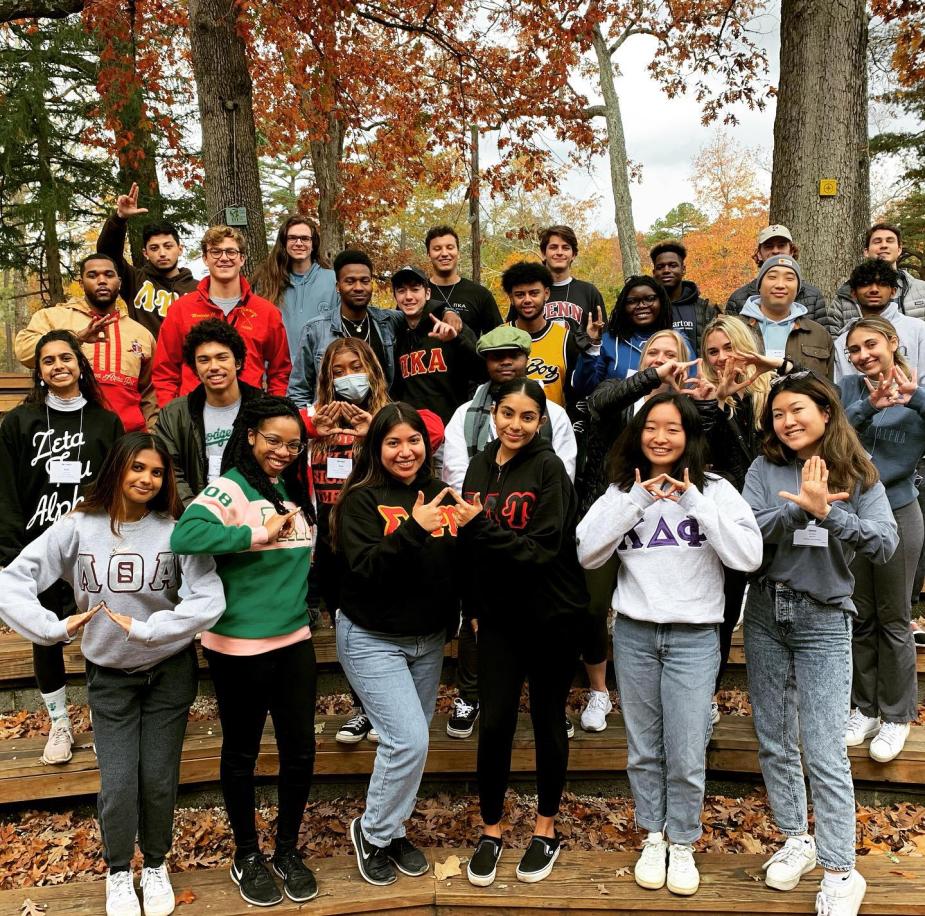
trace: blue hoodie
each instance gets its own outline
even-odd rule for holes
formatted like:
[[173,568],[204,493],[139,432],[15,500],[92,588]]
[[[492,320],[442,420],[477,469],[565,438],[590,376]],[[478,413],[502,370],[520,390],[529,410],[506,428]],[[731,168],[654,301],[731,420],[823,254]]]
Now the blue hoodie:
[[290,357],[294,365],[303,329],[309,321],[323,314],[328,314],[339,308],[339,297],[335,287],[335,275],[333,270],[320,267],[317,263],[313,263],[308,272],[304,274],[289,273],[289,285],[285,288],[280,308],[289,344]]
[[794,322],[799,318],[807,314],[807,309],[798,302],[793,302],[789,313],[784,319],[777,321],[768,318],[760,309],[760,296],[752,296],[747,301],[740,314],[744,317],[750,317],[757,320],[764,343],[765,353],[782,355],[786,349],[788,339],[793,329]]

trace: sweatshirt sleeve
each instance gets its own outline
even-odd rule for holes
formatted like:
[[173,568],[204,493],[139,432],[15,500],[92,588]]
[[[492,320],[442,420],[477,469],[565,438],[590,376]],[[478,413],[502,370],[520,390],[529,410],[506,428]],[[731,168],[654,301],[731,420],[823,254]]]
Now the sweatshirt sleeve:
[[289,346],[284,325],[278,310],[274,309],[269,323],[267,339],[264,346],[266,365],[267,392],[272,395],[285,396],[289,385],[292,368]]
[[141,272],[125,260],[124,253],[128,225],[126,220],[114,213],[105,222],[97,240],[96,249],[98,253],[105,254],[114,259],[121,280],[120,295],[126,303],[130,317],[136,318],[134,299],[140,285],[139,276]]
[[153,361],[152,380],[158,404],[162,407],[180,395],[183,360],[182,353],[183,334],[178,319],[172,317],[179,313],[174,302],[174,307],[168,310],[159,332]]
[[892,556],[899,543],[898,529],[882,483],[878,480],[869,490],[859,493],[857,500],[857,513],[851,511],[852,507],[846,503],[833,503],[827,516],[816,523],[824,528],[840,540],[846,543],[878,565],[886,563]]
[[44,334],[53,329],[52,323],[49,317],[50,311],[46,308],[40,308],[32,316],[27,326],[18,332],[14,340],[14,351],[17,358],[21,363],[31,369],[35,367],[35,349],[40,339]]
[[442,478],[448,485],[454,488],[457,492],[461,492],[469,462],[464,432],[465,417],[469,401],[457,408],[445,429]]
[[170,540],[171,550],[180,555],[225,554],[247,551],[253,546],[267,542],[267,530],[263,527],[253,528],[240,522],[240,516],[233,496],[223,489],[224,478],[219,478],[204,490],[186,509],[174,528]]
[[769,493],[767,489],[767,483],[762,474],[764,459],[758,458],[747,471],[743,495],[753,512],[764,542],[771,544],[776,544],[792,536],[794,530],[805,527],[814,519],[795,504],[778,496],[777,492]]
[[654,497],[637,483],[627,492],[622,490],[615,484],[611,484],[607,489],[593,504],[577,527],[577,553],[580,564],[586,569],[596,569],[604,566],[613,555],[626,534],[642,520],[646,509],[654,503]]
[[548,420],[552,426],[552,444],[555,452],[562,462],[571,481],[575,481],[577,458],[577,443],[573,427],[567,413],[557,405],[551,402],[547,404]]
[[154,435],[167,451],[172,460],[178,495],[185,508],[193,501],[195,495],[187,479],[181,447],[178,437],[180,433],[180,423],[175,409],[169,405],[158,413],[154,430]]
[[21,550],[25,534],[25,515],[15,471],[23,453],[19,440],[20,434],[19,414],[15,413],[8,414],[0,426],[0,468],[4,469],[0,476],[0,566],[13,561]]
[[709,497],[692,484],[679,499],[679,505],[695,519],[705,535],[708,542],[725,567],[744,572],[753,572],[760,567],[763,555],[763,541],[758,525],[748,504],[730,483],[724,480],[718,480],[711,483]]
[[174,606],[156,611],[145,620],[133,619],[127,641],[141,645],[155,647],[193,638],[197,632],[210,629],[225,612],[225,598],[222,583],[216,571],[215,562],[211,556],[178,556],[181,574],[180,602]]

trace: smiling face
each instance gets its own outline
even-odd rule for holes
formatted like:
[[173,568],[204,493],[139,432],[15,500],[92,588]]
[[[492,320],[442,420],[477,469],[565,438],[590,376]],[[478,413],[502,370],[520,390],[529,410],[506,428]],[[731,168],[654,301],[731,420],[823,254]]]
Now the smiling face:
[[402,483],[409,484],[415,479],[426,461],[426,445],[422,436],[409,423],[399,423],[386,434],[381,449],[381,461],[385,471]]
[[[121,493],[129,509],[144,506],[156,496],[163,486],[165,470],[164,462],[159,453],[152,449],[142,449],[134,455],[131,463],[122,480]],[[135,514],[130,511],[127,515],[131,516]]]
[[456,270],[459,259],[459,252],[457,240],[451,235],[444,235],[432,238],[428,245],[428,255],[435,271],[438,275],[451,276]]
[[514,285],[509,295],[512,306],[520,319],[526,322],[531,322],[543,316],[546,302],[550,294],[550,290],[539,281]]
[[643,284],[634,287],[628,292],[625,302],[625,310],[632,323],[638,328],[648,328],[657,320],[661,310],[661,303],[659,297],[652,287]]
[[727,362],[734,350],[734,346],[726,333],[720,330],[715,330],[706,337],[703,344],[703,353],[708,365],[719,375],[724,371]]
[[892,370],[894,365],[894,355],[898,347],[897,338],[889,339],[882,334],[864,327],[855,329],[849,333],[846,343],[847,356],[855,369],[872,380],[878,380],[881,373],[886,377]]
[[429,294],[429,287],[421,282],[406,281],[394,288],[393,292],[397,307],[409,321],[417,322],[422,316]]
[[276,478],[295,460],[302,448],[299,424],[292,416],[279,416],[263,420],[257,430],[248,430],[248,441],[252,448],[254,457],[262,471],[269,477]]
[[301,266],[309,263],[313,250],[312,231],[310,225],[303,223],[292,223],[286,231],[285,242],[286,252],[294,265]]
[[662,252],[656,257],[653,263],[653,276],[670,292],[675,290],[681,283],[685,273],[685,263],[676,252]]
[[772,416],[774,433],[783,444],[804,460],[817,453],[829,419],[829,413],[823,410],[807,395],[790,391],[784,391],[774,396],[772,403]]
[[567,273],[571,266],[576,256],[575,252],[570,243],[559,235],[551,234],[545,248],[542,253],[548,267],[558,273]]
[[79,386],[80,370],[76,355],[66,341],[54,341],[46,342],[39,355],[39,368],[41,378],[45,383],[49,391],[61,398],[73,398],[79,394]]
[[645,354],[640,361],[640,371],[653,367],[657,368],[672,360],[681,360],[682,356],[675,339],[671,334],[656,334],[646,343]]
[[761,307],[777,313],[787,314],[799,291],[799,280],[795,271],[787,267],[779,266],[769,269],[762,279],[759,291],[761,300]]
[[215,341],[208,341],[197,347],[195,353],[195,365],[197,376],[208,392],[215,394],[226,391],[237,382],[237,375],[240,365],[235,362],[234,356],[230,349],[225,345]]
[[523,448],[533,440],[545,419],[538,404],[524,392],[512,392],[491,409],[499,440],[508,452],[515,452]]
[[894,265],[901,253],[902,247],[895,232],[887,229],[878,229],[873,232],[864,253],[866,257],[885,261]]
[[860,285],[853,290],[854,297],[865,313],[877,314],[889,305],[897,291],[895,287],[884,283],[872,282]]
[[650,410],[646,418],[641,437],[641,449],[651,466],[651,477],[662,473],[670,473],[683,456],[686,446],[686,436],[682,423],[681,413],[673,403],[660,403]]

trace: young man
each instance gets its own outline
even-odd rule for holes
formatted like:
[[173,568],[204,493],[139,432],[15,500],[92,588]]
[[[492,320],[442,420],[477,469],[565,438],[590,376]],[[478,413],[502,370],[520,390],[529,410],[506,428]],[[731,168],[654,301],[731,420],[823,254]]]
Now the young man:
[[[902,237],[899,227],[879,222],[867,230],[864,252],[865,258],[885,262],[896,274],[896,288],[891,297],[900,313],[918,320],[925,319],[925,280],[917,279],[907,271],[897,269],[897,262],[902,253]],[[856,315],[855,297],[849,281],[841,286],[837,291],[830,310],[833,324],[840,333]]]
[[534,262],[520,261],[507,268],[502,275],[502,285],[509,298],[515,316],[511,324],[529,334],[532,342],[531,355],[526,372],[526,376],[542,383],[548,399],[563,407],[572,402],[571,377],[580,352],[575,333],[562,324],[545,319],[545,306],[550,294],[552,279],[550,272],[544,265]]
[[711,306],[706,298],[701,297],[698,286],[692,281],[685,279],[687,250],[683,244],[676,242],[664,242],[653,247],[649,254],[653,265],[653,275],[667,291],[671,304],[673,328],[687,339],[691,352],[700,355],[703,331],[707,324],[720,313],[716,307]]
[[28,326],[15,335],[14,348],[17,358],[30,369],[34,366],[35,348],[40,338],[51,329],[65,329],[74,332],[93,367],[98,382],[110,409],[118,415],[127,432],[153,428],[158,407],[152,380],[152,358],[156,343],[151,332],[116,308],[120,285],[116,262],[107,255],[93,254],[83,259],[79,267],[83,298],[71,298],[62,305],[40,309],[32,316]]
[[199,383],[199,378],[183,357],[183,341],[194,325],[208,318],[224,320],[235,328],[245,343],[246,354],[239,378],[254,387],[262,387],[265,376],[267,393],[285,396],[291,368],[287,338],[279,310],[272,303],[254,294],[241,272],[245,258],[245,242],[240,230],[218,224],[205,233],[201,245],[202,255],[209,272],[194,291],[178,299],[169,310],[162,325],[155,354],[153,377],[159,404],[164,406],[176,397],[190,393]]
[[188,268],[177,266],[182,251],[176,227],[169,222],[149,223],[142,228],[144,264],[138,268],[125,261],[124,252],[128,220],[137,215],[146,214],[148,210],[138,206],[139,185],[133,183],[129,193],[118,196],[115,214],[107,219],[97,240],[97,252],[110,256],[116,264],[121,280],[121,295],[127,306],[129,315],[149,330],[156,338],[168,309],[177,298],[194,290],[197,282]]
[[[496,438],[496,429],[491,415],[492,391],[500,384],[526,375],[532,343],[529,333],[509,325],[502,325],[480,338],[477,344],[477,352],[484,359],[489,381],[477,387],[473,399],[459,406],[448,423],[445,432],[442,479],[460,493],[470,460],[490,442]],[[460,625],[456,674],[458,693],[447,729],[448,736],[459,738],[470,737],[479,714],[476,640],[469,620],[464,619]],[[541,428],[541,435],[550,435],[553,448],[564,464],[570,477],[574,480],[577,452],[576,440],[569,417],[557,403],[547,401],[549,422]]]
[[455,230],[447,224],[430,228],[425,238],[425,248],[432,265],[431,293],[437,305],[447,307],[456,312],[477,337],[500,325],[502,321],[498,306],[491,292],[483,286],[460,276],[458,271],[459,257],[459,239]]
[[440,336],[434,336],[434,329],[441,325],[429,305],[430,287],[426,275],[418,268],[407,266],[394,273],[391,280],[397,311],[404,316],[404,324],[397,327],[395,355],[397,370],[391,386],[392,398],[406,402],[417,408],[433,410],[445,425],[467,396],[471,383],[484,377],[484,366],[477,353],[472,333],[465,325],[458,335],[449,328]]
[[215,478],[220,476],[222,456],[242,403],[262,394],[261,390],[239,380],[238,373],[244,364],[246,353],[245,343],[234,327],[222,320],[208,319],[193,326],[183,342],[183,359],[200,380],[200,384],[187,395],[175,399],[162,408],[158,416],[155,433],[172,457],[180,498],[186,506]]
[[822,325],[808,318],[806,308],[796,300],[802,281],[798,262],[789,256],[777,255],[764,261],[757,277],[758,294],[749,298],[739,316],[751,329],[767,355],[787,359],[832,380],[834,364],[834,347],[832,337]]
[[905,314],[901,311],[896,301],[900,279],[899,273],[885,260],[870,259],[863,262],[854,269],[846,285],[851,293],[851,303],[855,313],[846,313],[845,328],[835,342],[835,375],[836,381],[847,375],[858,374],[846,355],[847,336],[854,319],[862,317],[880,317],[890,322],[895,328],[901,345],[911,366],[916,370],[921,384],[925,384],[925,321]]
[[[758,234],[756,251],[751,256],[760,269],[770,257],[785,255],[796,261],[799,255],[799,249],[793,239],[791,232],[786,226],[776,224],[767,227]],[[802,281],[795,300],[806,308],[807,317],[822,325],[835,337],[837,331],[835,325],[827,310],[825,299],[821,291],[810,284]],[[758,294],[758,283],[757,278],[741,287],[731,294],[726,306],[726,314],[739,315],[748,300]]]
[[539,245],[543,260],[552,277],[550,296],[545,308],[545,318],[565,324],[573,331],[584,330],[590,317],[599,309],[603,320],[607,322],[607,312],[601,292],[592,283],[574,278],[570,270],[578,254],[578,239],[573,229],[564,225],[553,225],[543,230],[539,238]]

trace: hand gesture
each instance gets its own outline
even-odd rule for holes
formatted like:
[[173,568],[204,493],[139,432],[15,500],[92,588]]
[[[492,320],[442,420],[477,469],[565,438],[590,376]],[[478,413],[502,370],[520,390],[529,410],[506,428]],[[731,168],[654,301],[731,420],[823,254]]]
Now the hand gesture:
[[601,307],[597,306],[594,310],[593,315],[589,313],[586,330],[588,338],[595,344],[599,343],[602,339],[605,323]]
[[723,401],[739,393],[752,384],[755,377],[762,373],[758,372],[750,376],[747,371],[747,364],[733,355],[727,359],[716,389],[716,399]]
[[670,388],[680,393],[684,393],[682,386],[688,375],[688,370],[697,363],[697,360],[686,362],[680,362],[676,360],[670,360],[656,369],[657,374],[660,379],[668,384]]
[[893,372],[893,376],[896,382],[899,396],[902,398],[901,403],[906,404],[918,387],[918,380],[913,369],[911,378],[907,377],[903,371],[898,366],[894,365]]
[[105,606],[105,602],[101,602],[87,610],[89,611],[68,616],[66,620],[66,630],[68,637],[73,637],[81,629]]
[[440,504],[446,495],[451,492],[451,487],[445,487],[429,502],[425,503],[423,492],[419,491],[416,501],[412,510],[412,518],[425,530],[432,533],[442,527],[445,522],[445,513]]
[[137,183],[133,183],[128,194],[121,195],[117,198],[116,207],[116,214],[124,220],[136,215],[146,214],[149,212],[147,208],[139,208],[138,204],[139,188]]
[[465,501],[459,493],[452,489],[449,492],[455,503],[454,509],[458,527],[463,527],[483,512],[483,506],[481,502],[480,494],[476,493],[471,503]]
[[869,398],[871,405],[878,411],[902,402],[899,397],[898,385],[892,372],[886,376],[881,372],[876,386],[864,375],[864,381],[870,393]]
[[783,491],[778,492],[779,497],[793,502],[809,514],[823,520],[828,515],[831,503],[841,500],[846,500],[850,498],[850,494],[846,492],[830,493],[828,489],[828,471],[824,460],[817,456],[813,456],[803,465],[800,492],[796,495]]
[[341,402],[341,417],[350,426],[345,431],[361,437],[366,436],[368,432],[369,426],[372,421],[372,415],[358,406],[348,402]]
[[441,321],[459,334],[463,328],[463,322],[459,315],[455,310],[448,306],[444,310]]
[[457,337],[458,329],[453,327],[449,322],[439,320],[432,312],[429,316],[435,327],[429,332],[428,336],[439,340],[444,343],[452,340]]
[[317,409],[312,419],[318,437],[324,437],[352,431],[341,427],[339,422],[342,416],[346,402],[333,401]]
[[286,514],[282,515],[277,513],[270,517],[264,524],[268,534],[268,543],[273,543],[282,538],[288,537],[293,532],[295,525],[295,519],[301,511],[301,509],[296,509]]
[[784,359],[777,357],[772,357],[756,352],[753,353],[733,350],[731,357],[736,363],[745,366],[754,366],[760,371],[755,374],[778,370],[784,363]]
[[697,373],[693,378],[689,378],[681,383],[681,391],[690,395],[697,400],[713,400],[717,398],[717,387],[702,374],[702,361],[697,359]]
[[90,322],[83,330],[74,333],[81,343],[92,343],[100,339],[101,334],[105,335],[105,329],[114,320],[118,320],[118,313],[114,312],[106,315],[92,315]]
[[126,634],[130,633],[132,622],[132,618],[127,615],[114,613],[104,602],[104,608],[107,615],[111,620],[124,630]]
[[662,486],[668,476],[662,473],[646,481],[642,481],[640,471],[637,467],[635,470],[635,482],[650,494],[656,500],[663,498]]
[[677,502],[682,495],[688,490],[691,485],[689,477],[689,469],[684,467],[683,478],[680,482],[667,474],[663,475],[667,488],[662,490],[661,498],[668,499]]

